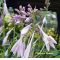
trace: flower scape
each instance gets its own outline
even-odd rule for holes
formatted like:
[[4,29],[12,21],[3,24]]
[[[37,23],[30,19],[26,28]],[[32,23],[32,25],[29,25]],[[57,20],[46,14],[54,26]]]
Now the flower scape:
[[[60,55],[59,46],[60,41],[59,40],[60,38],[58,39],[58,34],[56,33],[57,27],[57,22],[56,13],[54,12],[48,11],[48,9],[49,8],[45,7],[42,9],[41,7],[39,11],[36,7],[37,6],[35,6],[34,10],[30,4],[26,5],[28,6],[27,10],[29,11],[25,11],[25,7],[21,5],[20,4],[19,9],[15,9],[15,10],[17,13],[17,14],[13,12],[12,13],[10,12],[9,11],[6,4],[6,1],[4,0],[3,6],[3,10],[2,11],[4,12],[1,12],[0,19],[0,58],[40,58],[44,57],[42,58],[46,57],[50,58],[51,57],[59,57]],[[58,41],[59,41],[58,43],[57,41]]]

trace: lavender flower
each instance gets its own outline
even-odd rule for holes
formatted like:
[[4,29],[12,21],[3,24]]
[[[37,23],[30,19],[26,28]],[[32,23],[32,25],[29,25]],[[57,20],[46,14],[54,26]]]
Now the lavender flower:
[[13,23],[18,24],[23,20],[21,19],[26,19],[26,17],[24,16],[18,15],[14,15],[16,16],[13,16],[12,20],[9,22]]
[[38,26],[40,30],[40,34],[42,34],[42,38],[45,44],[48,51],[50,50],[50,46],[55,49],[55,48],[54,44],[58,44],[57,43],[52,36],[48,36],[42,29],[43,28],[40,28],[39,24]]
[[16,52],[17,53],[17,57],[21,57],[19,56],[23,57],[23,53],[24,53],[25,46],[22,41],[22,40],[24,36],[29,30],[31,26],[31,24],[25,27],[21,30],[21,34],[20,38],[14,45],[11,50],[15,56]]
[[19,24],[20,23],[20,19],[21,19],[20,15],[15,15],[14,17],[13,15],[12,22],[14,22],[15,24]]
[[33,32],[32,37],[30,43],[28,44],[26,49],[25,50],[25,46],[23,42],[22,43],[23,36],[21,36],[19,40],[15,43],[11,50],[15,56],[16,53],[18,58],[19,57],[21,56],[21,58],[28,58],[29,56],[29,55],[31,48],[32,42],[34,35],[34,34]]
[[27,23],[31,21],[31,17],[27,17],[25,21],[26,23],[27,21]]
[[22,57],[27,58],[28,58],[30,53],[31,48],[34,35],[35,31],[34,31],[32,35],[32,37],[30,43],[28,44],[26,50],[25,48],[24,56]]
[[17,53],[17,57],[21,57],[20,56],[22,57],[25,49],[25,46],[22,41],[22,36],[14,45],[11,50],[15,56],[16,52]]
[[13,19],[17,19],[15,20],[20,19],[20,15],[17,15],[13,16]]
[[32,8],[28,8],[28,12],[32,13],[30,12],[32,12]]
[[21,30],[21,35],[25,35],[29,30],[30,28],[31,30],[31,25],[32,24],[28,25]]
[[7,40],[7,39],[9,35],[13,29],[13,28],[7,32],[6,35],[3,40],[2,45],[3,46],[6,44]]
[[28,14],[24,11],[21,11],[22,16],[23,15],[27,15]]

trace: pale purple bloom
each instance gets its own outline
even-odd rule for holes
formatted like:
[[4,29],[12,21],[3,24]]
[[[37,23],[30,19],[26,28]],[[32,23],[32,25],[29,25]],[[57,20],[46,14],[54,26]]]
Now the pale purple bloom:
[[21,19],[26,19],[25,14],[24,16],[18,15],[14,15],[16,16],[13,16],[12,20],[9,22],[13,23],[18,24],[23,20]]
[[15,56],[16,53],[18,58],[19,57],[21,56],[22,58],[25,48],[25,46],[23,42],[22,41],[22,36],[14,45],[11,50]]
[[21,18],[22,19],[26,19],[26,15],[22,15]]
[[35,32],[33,32],[30,43],[28,44],[26,50],[25,48],[24,56],[22,57],[27,58],[28,58],[32,47],[32,43],[34,35]]
[[7,32],[6,35],[3,40],[2,45],[4,46],[6,43],[9,35],[13,29],[13,28]]
[[22,40],[24,36],[29,30],[31,28],[31,24],[27,26],[22,29],[21,32],[20,38],[14,45],[11,50],[15,56],[16,52],[17,53],[17,57],[21,57],[19,56],[23,57],[23,53],[24,53],[25,46],[22,41]]
[[20,15],[17,15],[13,16],[13,19],[17,19],[16,20],[21,18],[21,16]]
[[28,14],[24,11],[21,11],[21,14],[26,15]]
[[27,21],[27,23],[31,21],[31,17],[27,17],[25,21],[26,23]]
[[30,42],[27,46],[25,50],[25,46],[23,42],[22,41],[23,36],[21,36],[19,40],[15,43],[11,50],[15,56],[16,53],[18,58],[19,57],[21,56],[21,58],[28,58],[29,56],[32,44],[33,36],[34,38],[34,34],[33,32],[32,37]]
[[58,44],[57,43],[53,37],[52,36],[48,36],[42,29],[43,28],[40,28],[39,24],[38,26],[40,30],[40,34],[42,35],[42,38],[45,44],[48,51],[50,50],[50,46],[55,49],[55,48],[54,44]]
[[21,30],[21,35],[25,35],[29,30],[30,28],[31,30],[31,25],[32,24],[28,25]]
[[28,12],[32,13],[30,12],[32,12],[32,8],[28,8]]

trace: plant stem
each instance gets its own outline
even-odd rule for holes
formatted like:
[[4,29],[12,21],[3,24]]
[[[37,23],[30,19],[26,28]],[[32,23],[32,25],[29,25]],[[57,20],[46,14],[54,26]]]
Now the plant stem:
[[39,53],[34,57],[36,57],[41,54],[41,53],[43,50],[45,46],[45,43]]

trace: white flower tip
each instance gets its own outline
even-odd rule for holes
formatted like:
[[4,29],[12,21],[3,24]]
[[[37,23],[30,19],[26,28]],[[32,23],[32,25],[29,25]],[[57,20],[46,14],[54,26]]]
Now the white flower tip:
[[26,18],[25,22],[30,22],[31,18],[27,17],[29,18]]
[[49,40],[50,38],[52,42],[56,44],[57,44],[57,43],[53,37],[51,36],[49,36]]
[[50,48],[49,44],[46,44],[46,47],[47,51],[50,51]]
[[45,18],[44,16],[43,23],[43,24],[46,23],[47,24],[46,16]]
[[2,46],[4,46],[6,44],[8,36],[7,36],[3,39]]
[[31,30],[31,25],[32,24],[28,25],[21,30],[21,35],[25,35],[29,30],[30,28]]
[[8,36],[11,32],[13,29],[12,27],[12,29],[8,31],[6,35]]

